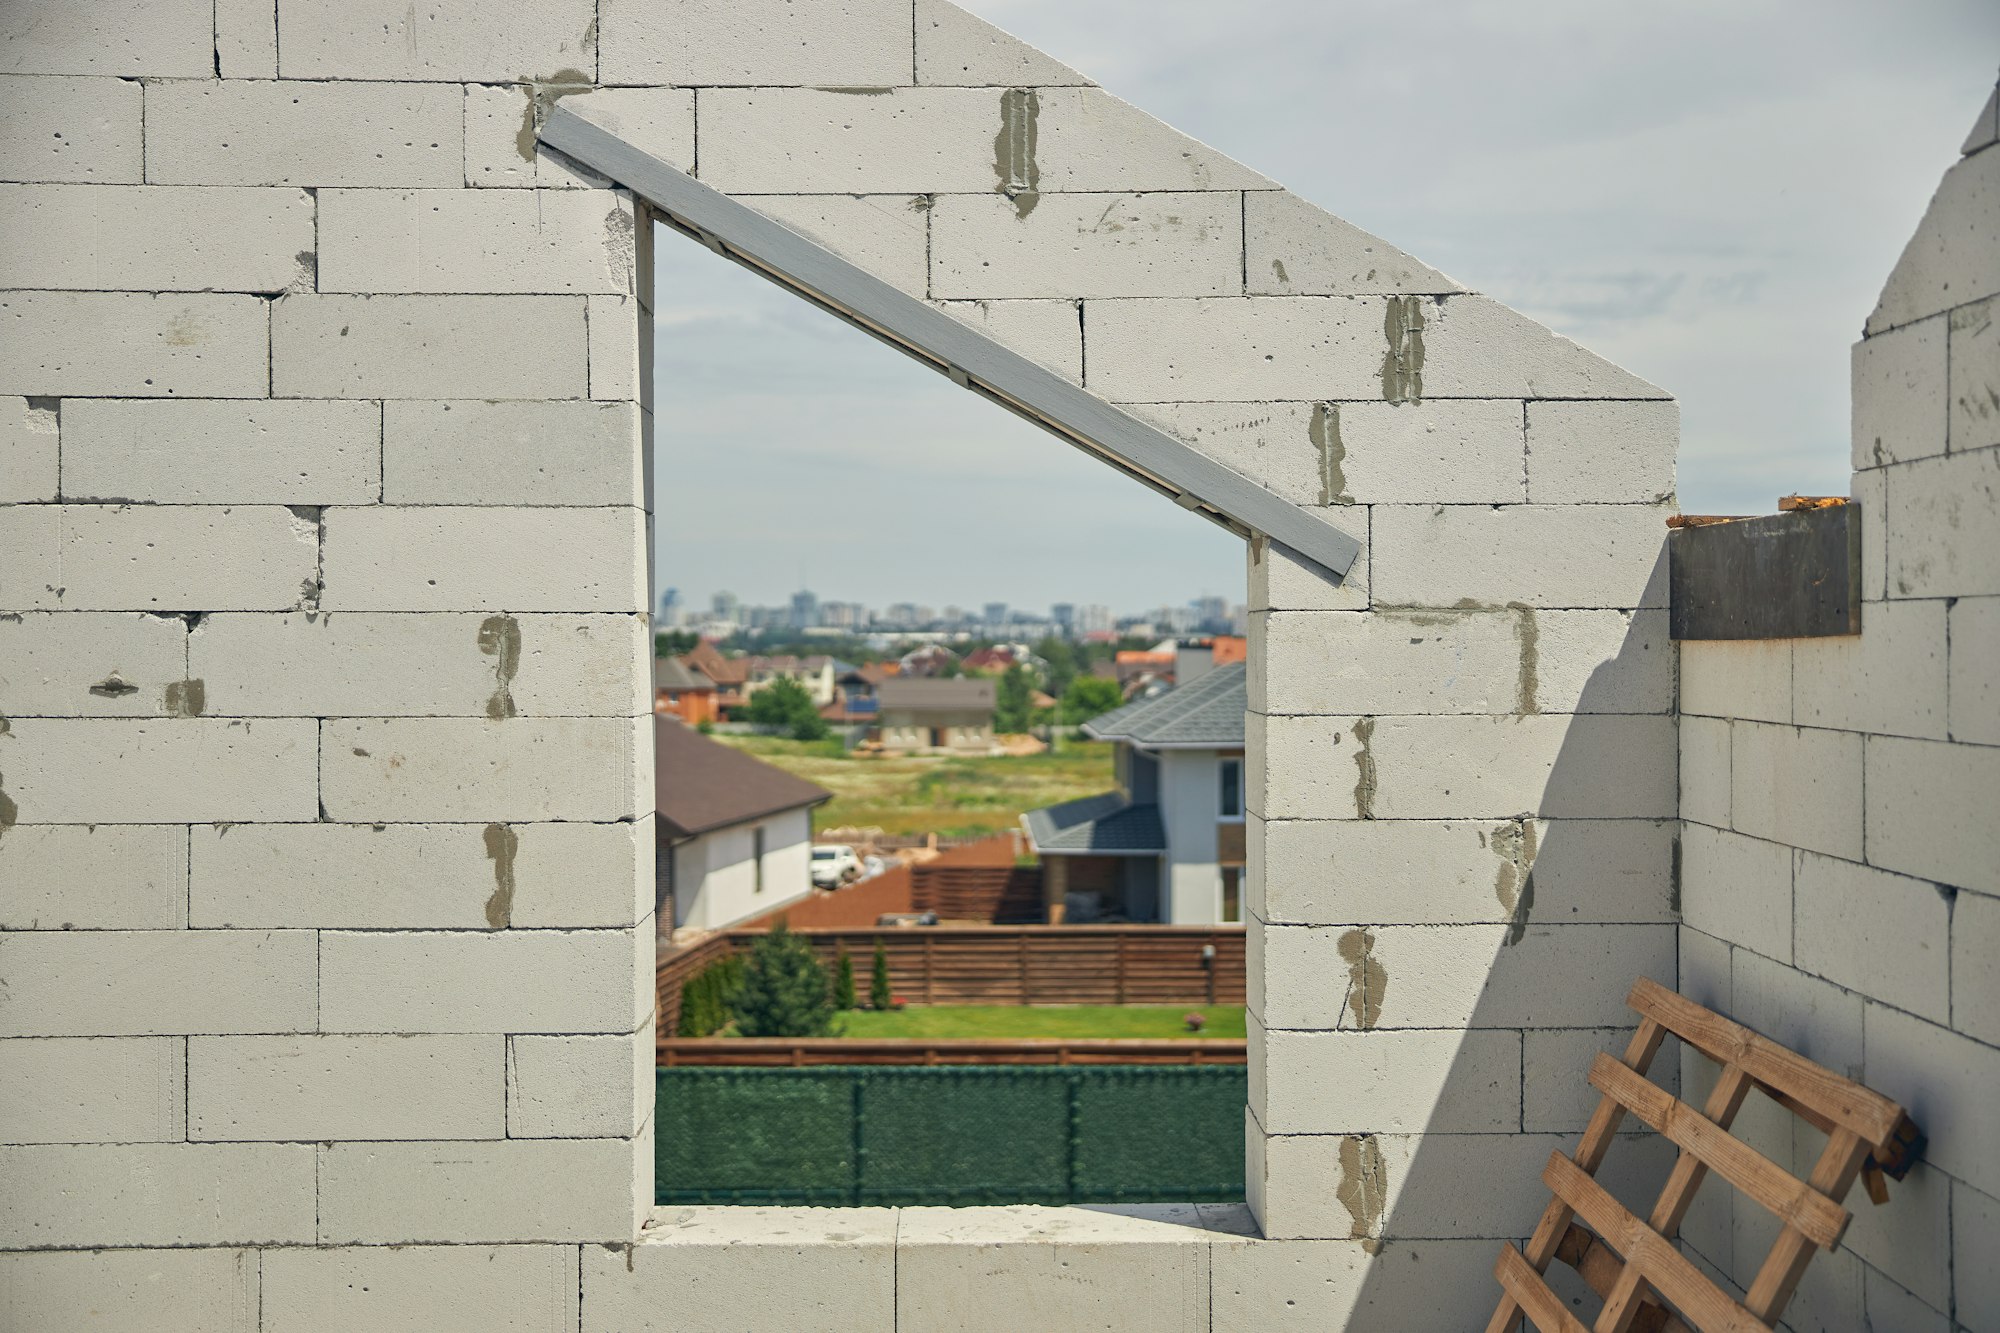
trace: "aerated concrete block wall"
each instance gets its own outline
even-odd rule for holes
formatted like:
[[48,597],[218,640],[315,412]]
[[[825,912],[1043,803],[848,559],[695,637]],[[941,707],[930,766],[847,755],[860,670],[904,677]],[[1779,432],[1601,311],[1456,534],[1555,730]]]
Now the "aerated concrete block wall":
[[[890,1327],[1199,1328],[1459,1327],[1490,1308],[1497,1245],[1532,1226],[1543,1160],[1585,1122],[1587,1056],[1621,1040],[1632,978],[1676,976],[1674,654],[1665,631],[1662,536],[1674,489],[1675,407],[1662,392],[1188,139],[942,0],[222,0],[21,0],[0,21],[0,423],[0,1035],[0,1320],[19,1327],[541,1329]],[[537,143],[538,120],[556,100],[1188,442],[1365,544],[1345,580],[1252,542],[1250,1217],[1208,1208],[1134,1219],[1076,1210],[682,1211],[641,1232],[650,1192],[650,814],[645,617],[651,232],[640,201]]]
[[[1863,510],[1862,628],[1859,637],[1682,645],[1683,990],[1905,1104],[1930,1139],[1924,1158],[1883,1209],[1854,1193],[1855,1218],[1842,1250],[1814,1259],[1788,1321],[1797,1329],[2000,1329],[2000,878],[2000,281],[2000,151],[1990,101],[1962,159],[1950,169],[1853,349],[1853,498]],[[1774,1231],[1760,1210],[1719,1193],[1702,1199],[1685,1232],[1691,1250],[1743,1287],[1753,1279]],[[1766,1153],[1807,1173],[1824,1138],[1776,1113],[1745,1119]],[[1689,1087],[1705,1096],[1709,1081],[1690,1056]]]

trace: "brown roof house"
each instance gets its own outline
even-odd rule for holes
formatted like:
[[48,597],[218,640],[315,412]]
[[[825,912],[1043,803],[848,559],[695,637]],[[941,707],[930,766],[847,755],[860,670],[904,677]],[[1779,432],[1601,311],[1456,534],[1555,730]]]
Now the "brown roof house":
[[884,680],[877,689],[880,719],[874,737],[886,751],[986,753],[994,749],[995,682],[990,678],[949,678],[897,677]]
[[811,809],[832,798],[828,790],[706,737],[669,716],[655,716],[655,746],[657,831],[656,892],[661,926],[719,929],[762,914],[810,894]]

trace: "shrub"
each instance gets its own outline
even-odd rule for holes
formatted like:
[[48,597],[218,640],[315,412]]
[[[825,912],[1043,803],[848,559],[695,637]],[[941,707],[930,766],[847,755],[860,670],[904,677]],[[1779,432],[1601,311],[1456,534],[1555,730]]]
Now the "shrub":
[[888,1010],[892,996],[886,948],[879,939],[875,946],[872,968],[870,992],[870,1008],[878,1012]]
[[833,987],[833,1006],[838,1011],[850,1011],[857,1008],[856,984],[852,960],[843,943],[838,949]]
[[713,962],[683,983],[676,1035],[683,1037],[706,1037],[722,1030],[731,1021],[733,1004],[742,979],[744,966],[742,959],[732,956]]
[[738,1030],[744,1037],[818,1037],[832,1035],[833,1008],[826,969],[815,959],[810,944],[781,922],[753,944],[733,1006]]

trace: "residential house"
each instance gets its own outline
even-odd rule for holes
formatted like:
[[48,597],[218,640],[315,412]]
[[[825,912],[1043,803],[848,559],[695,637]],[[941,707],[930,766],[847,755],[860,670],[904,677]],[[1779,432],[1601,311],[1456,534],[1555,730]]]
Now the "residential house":
[[743,705],[747,699],[746,686],[749,674],[749,664],[746,658],[725,656],[706,638],[681,659],[684,665],[708,677],[715,684],[717,691],[716,707],[724,715]]
[[846,666],[830,657],[818,655],[801,658],[791,655],[754,656],[747,659],[746,697],[780,679],[789,679],[804,688],[815,705],[822,708],[834,702],[837,677]]
[[940,679],[898,676],[884,680],[877,688],[880,716],[874,737],[885,750],[901,752],[988,752],[994,745],[995,682],[990,678],[960,678]]
[[899,666],[900,674],[907,677],[937,677],[959,665],[959,657],[946,646],[934,643],[915,649],[900,659]]
[[831,798],[830,791],[703,735],[670,716],[655,716],[655,745],[657,833],[656,900],[661,930],[684,926],[717,930],[810,895],[811,810]]
[[679,658],[657,658],[654,663],[655,713],[673,716],[692,727],[717,720],[721,714],[717,704],[718,691],[715,683],[706,676],[688,667]]
[[963,670],[970,672],[998,674],[1005,671],[1023,658],[1013,646],[995,645],[977,649],[966,655],[962,662]]
[[1192,925],[1243,921],[1246,665],[1239,662],[1211,669],[1194,680],[1102,715],[1083,726],[1087,735],[1113,743],[1117,791],[1027,812],[1022,821],[1041,861],[1051,920],[1126,920]]

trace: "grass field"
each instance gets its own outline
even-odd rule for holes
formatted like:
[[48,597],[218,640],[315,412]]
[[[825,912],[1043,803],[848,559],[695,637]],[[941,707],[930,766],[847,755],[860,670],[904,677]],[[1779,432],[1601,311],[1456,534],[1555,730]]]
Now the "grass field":
[[1114,786],[1109,743],[1062,741],[1057,749],[1031,756],[924,756],[855,757],[844,753],[838,741],[802,742],[775,737],[717,733],[713,738],[834,791],[835,799],[814,812],[815,827],[875,826],[892,835],[937,833],[943,836],[973,836],[1015,829],[1023,811],[1108,790]]
[[907,1038],[952,1039],[983,1038],[1171,1038],[1191,1036],[1183,1023],[1187,1014],[1198,1011],[1208,1018],[1200,1037],[1242,1040],[1245,1035],[1244,1009],[1239,1006],[1194,1007],[1178,1006],[913,1006],[897,1012],[852,1011],[841,1016],[843,1036],[868,1039]]

